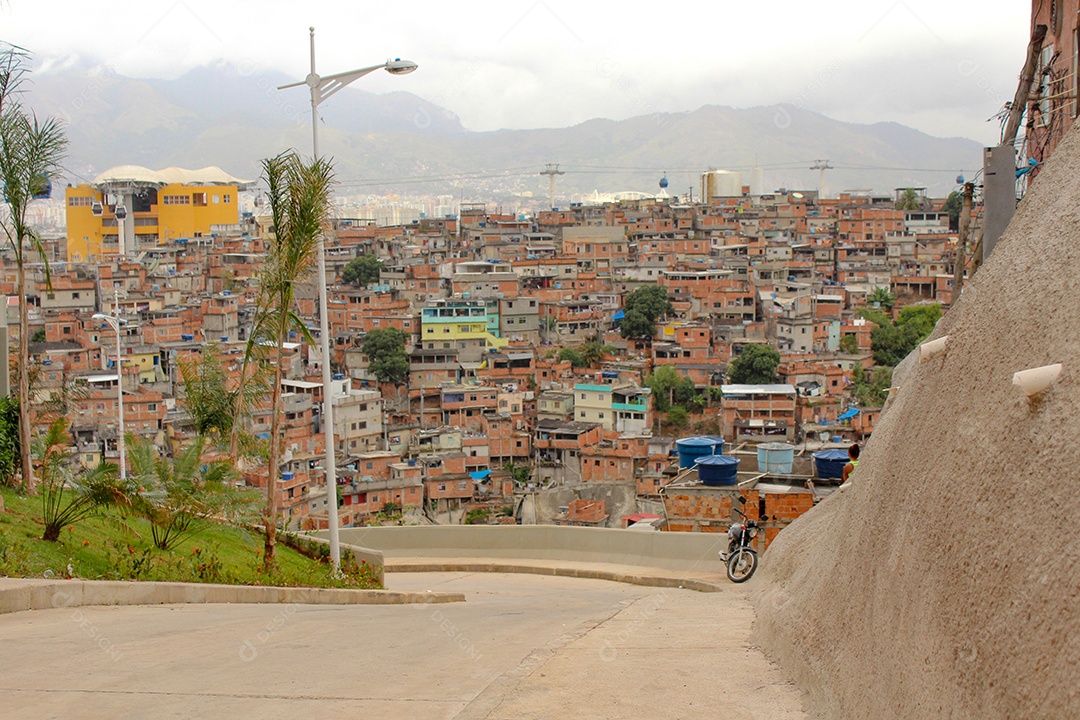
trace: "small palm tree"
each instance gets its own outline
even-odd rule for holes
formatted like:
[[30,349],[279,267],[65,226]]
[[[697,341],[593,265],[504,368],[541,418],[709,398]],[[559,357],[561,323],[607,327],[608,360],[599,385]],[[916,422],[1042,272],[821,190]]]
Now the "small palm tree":
[[871,293],[867,297],[868,302],[872,305],[877,304],[888,312],[891,311],[897,300],[896,296],[891,293],[887,287],[875,287]]
[[310,278],[317,259],[321,234],[331,221],[332,164],[327,160],[318,158],[307,164],[293,151],[262,161],[274,233],[266,264],[260,276],[261,293],[245,358],[265,358],[267,349],[272,353],[273,377],[271,388],[271,429],[266,494],[264,567],[269,572],[274,566],[278,509],[276,492],[281,450],[281,383],[285,358],[284,347],[290,332],[295,332],[314,346],[315,341],[296,309],[296,286]]
[[73,473],[68,449],[70,445],[66,418],[59,418],[51,424],[45,434],[36,439],[33,445],[34,457],[40,470],[42,507],[44,528],[42,540],[57,542],[62,529],[97,513],[105,507],[130,504],[130,487],[118,479],[118,467],[110,463],[102,463],[90,470],[77,475]]
[[17,271],[16,289],[19,299],[19,350],[18,367],[22,480],[25,487],[32,492],[36,485],[32,465],[29,387],[28,312],[26,293],[25,250],[29,249],[43,264],[46,285],[52,287],[47,257],[40,236],[29,223],[27,213],[30,201],[44,195],[49,184],[49,177],[57,172],[68,144],[60,122],[57,118],[48,118],[42,121],[33,113],[27,113],[17,99],[25,69],[26,55],[18,48],[9,47],[0,57],[0,178],[8,211],[0,220],[0,224],[15,259]]
[[[184,389],[183,404],[194,424],[195,432],[222,444],[235,438],[237,445],[230,445],[230,456],[236,458],[250,456],[256,443],[254,438],[244,430],[242,420],[267,394],[269,387],[265,380],[266,374],[254,366],[255,372],[240,382],[231,381],[219,348],[215,343],[204,348],[198,360],[180,361],[179,369]],[[244,366],[245,374],[251,368]]]
[[222,461],[204,463],[202,457],[207,438],[201,436],[171,458],[161,456],[149,441],[130,434],[128,438],[129,456],[133,478],[140,488],[133,500],[134,512],[150,520],[153,543],[160,549],[167,550],[209,526],[215,519],[229,520],[244,512],[250,504],[248,494],[235,486],[238,473],[230,462]]

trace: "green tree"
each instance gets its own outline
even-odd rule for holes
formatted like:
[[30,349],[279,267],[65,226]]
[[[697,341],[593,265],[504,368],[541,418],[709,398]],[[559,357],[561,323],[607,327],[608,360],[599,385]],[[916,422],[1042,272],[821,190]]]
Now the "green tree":
[[45,194],[51,177],[57,174],[67,146],[67,141],[60,120],[56,118],[39,119],[36,114],[26,112],[19,101],[22,80],[26,72],[27,55],[19,49],[9,46],[0,55],[0,179],[8,209],[0,218],[0,223],[16,264],[16,293],[19,299],[19,341],[18,370],[22,483],[32,493],[36,485],[32,465],[29,384],[30,363],[25,251],[29,250],[42,265],[46,286],[51,288],[51,276],[45,248],[38,233],[30,224],[28,209],[32,200]]
[[296,286],[311,276],[316,262],[320,236],[331,218],[332,165],[325,159],[315,159],[308,165],[294,152],[288,152],[262,161],[274,234],[260,279],[261,293],[256,305],[254,321],[245,359],[254,355],[265,361],[267,351],[272,353],[273,378],[271,388],[271,424],[264,520],[265,526],[264,569],[270,573],[275,567],[276,527],[278,518],[277,495],[277,479],[280,469],[281,439],[281,383],[285,361],[285,344],[291,330],[313,345],[315,341],[297,310]]
[[854,372],[854,395],[859,404],[864,407],[879,407],[883,406],[888,396],[888,391],[891,386],[893,372],[891,367],[875,367],[868,374],[860,365],[856,365]]
[[898,364],[928,336],[941,316],[941,308],[938,304],[906,306],[900,310],[898,320],[894,323],[885,316],[880,314],[873,317],[873,321],[879,324],[871,331],[872,350],[875,363],[881,366],[893,367]]
[[945,203],[944,202],[943,210],[948,213],[949,219],[949,227],[951,231],[956,232],[959,228],[959,218],[963,208],[963,194],[959,191],[954,191],[949,194]]
[[673,307],[668,297],[668,292],[666,288],[656,285],[648,285],[637,288],[628,295],[624,303],[624,312],[639,311],[650,320],[654,322],[661,317],[673,313]]
[[744,347],[741,354],[728,365],[727,371],[731,384],[768,384],[777,382],[778,376],[777,369],[780,362],[780,354],[776,349],[768,345],[760,344],[749,344]]
[[872,305],[877,304],[886,311],[890,313],[898,298],[890,292],[887,287],[875,287],[872,292],[868,295],[867,299],[868,303]]
[[559,352],[558,359],[561,362],[570,362],[574,368],[582,368],[589,364],[585,359],[581,352],[574,348],[564,348]]
[[73,473],[69,455],[69,440],[67,419],[59,418],[51,424],[45,434],[35,439],[33,445],[34,458],[40,471],[43,527],[42,540],[57,542],[62,529],[96,514],[106,507],[130,504],[131,487],[118,479],[118,466],[103,462],[93,469],[77,474]]
[[651,339],[656,333],[655,322],[640,311],[641,310],[634,310],[626,311],[620,323],[620,332],[623,338],[628,339]]
[[46,332],[44,328],[40,328],[35,331],[31,337],[31,342],[38,343],[45,342],[47,337]]
[[512,461],[505,464],[505,469],[509,471],[514,483],[518,487],[522,487],[526,486],[531,478],[532,470],[528,464],[517,464]]
[[140,488],[132,503],[135,512],[150,521],[152,541],[159,549],[168,550],[182,541],[208,528],[215,520],[228,521],[247,516],[257,505],[251,493],[235,486],[238,473],[232,463],[223,461],[204,463],[202,457],[207,438],[201,436],[171,458],[160,456],[152,444],[144,439],[130,434],[127,440],[133,480]]
[[603,344],[597,340],[590,340],[582,344],[580,351],[581,355],[587,366],[593,366],[597,365],[605,354],[612,352],[614,348]]
[[361,286],[365,286],[379,282],[383,261],[371,254],[362,254],[350,261],[342,271],[342,279],[344,283]]
[[913,211],[921,209],[921,200],[918,194],[914,188],[906,188],[901,197],[896,204],[896,209],[903,211]]
[[854,354],[858,352],[858,346],[856,334],[849,334],[844,335],[841,339],[839,345],[841,351],[848,354]]
[[[213,343],[203,348],[198,360],[181,360],[178,364],[183,386],[182,405],[192,419],[197,434],[221,440],[232,435],[238,419],[246,416],[265,396],[270,389],[266,381],[267,372],[258,372],[243,383],[235,383],[231,381],[218,345]],[[237,432],[241,443],[240,447],[244,455],[250,455],[257,444],[252,435],[237,427]],[[232,457],[239,457],[233,448]]]
[[18,398],[9,396],[0,397],[0,484],[13,485],[21,464],[19,434],[19,413]]
[[394,327],[373,330],[365,336],[361,350],[369,358],[369,368],[379,381],[400,385],[408,380],[410,367],[406,347],[407,336],[404,332]]
[[645,386],[651,388],[657,410],[661,412],[666,412],[675,405],[692,403],[696,395],[696,389],[692,380],[679,374],[672,365],[662,365],[656,369],[654,373],[645,379]]

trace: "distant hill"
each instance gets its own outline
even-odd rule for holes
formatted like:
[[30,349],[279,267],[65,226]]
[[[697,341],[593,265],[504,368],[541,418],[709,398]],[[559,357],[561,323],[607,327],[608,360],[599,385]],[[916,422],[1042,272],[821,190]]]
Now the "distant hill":
[[[350,86],[321,107],[320,149],[336,158],[342,194],[418,194],[449,193],[467,199],[490,199],[529,192],[546,197],[548,180],[537,175],[544,163],[557,162],[568,173],[557,180],[558,194],[632,190],[652,192],[664,171],[670,179],[670,194],[685,194],[703,168],[745,169],[744,183],[750,183],[752,166],[762,166],[766,188],[817,188],[818,173],[807,168],[817,158],[829,159],[837,169],[825,172],[827,192],[856,188],[887,191],[897,187],[926,186],[935,194],[948,193],[961,170],[971,175],[981,163],[981,145],[968,139],[933,137],[895,123],[847,124],[790,105],[741,109],[708,105],[691,112],[641,116],[619,121],[596,119],[565,128],[472,132],[452,113],[406,91],[375,95]],[[68,166],[77,178],[88,178],[115,164],[139,164],[149,167],[218,165],[239,177],[258,178],[259,160],[294,145],[306,153],[310,147],[310,108],[304,87],[280,92],[275,87],[294,79],[281,74],[220,64],[196,68],[176,80],[133,79],[83,68],[34,74],[27,99],[36,110],[68,118],[71,145]]]

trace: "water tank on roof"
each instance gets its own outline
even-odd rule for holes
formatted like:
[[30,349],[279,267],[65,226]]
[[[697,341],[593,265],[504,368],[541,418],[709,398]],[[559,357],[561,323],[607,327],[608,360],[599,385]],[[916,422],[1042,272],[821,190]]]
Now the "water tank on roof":
[[333,380],[343,380],[345,376],[344,375],[343,373],[334,373],[332,377]]
[[722,454],[722,449],[724,442],[722,438],[707,436],[698,436],[676,440],[676,446],[679,456],[679,469],[691,468],[702,457]]
[[757,446],[758,458],[758,471],[763,473],[786,474],[791,474],[794,457],[794,446],[787,443],[762,443]]
[[284,481],[290,481],[294,479],[295,475],[293,472],[281,472],[281,479]]
[[182,334],[181,336],[181,340],[184,341],[193,341],[194,339],[194,335],[192,334]]
[[836,478],[842,478],[843,467],[849,462],[848,451],[841,449],[831,449],[813,453],[813,457],[818,477],[823,479]]
[[737,484],[737,473],[740,460],[732,456],[714,455],[698,458],[696,465],[699,479],[705,486],[729,486]]

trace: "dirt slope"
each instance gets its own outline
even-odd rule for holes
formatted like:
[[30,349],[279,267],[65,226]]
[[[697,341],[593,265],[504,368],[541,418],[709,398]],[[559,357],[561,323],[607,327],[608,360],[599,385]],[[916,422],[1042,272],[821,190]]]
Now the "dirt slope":
[[[765,589],[759,594],[757,640],[810,694],[812,710],[826,718],[1080,718],[1080,161],[1080,130],[1074,129],[1037,179],[991,258],[931,336],[950,335],[949,352],[921,364],[912,356],[897,371],[899,391],[886,408],[849,491],[835,494],[784,531],[762,559]],[[1015,371],[1056,362],[1065,364],[1060,378],[1040,400],[1032,404],[1010,380]]]

